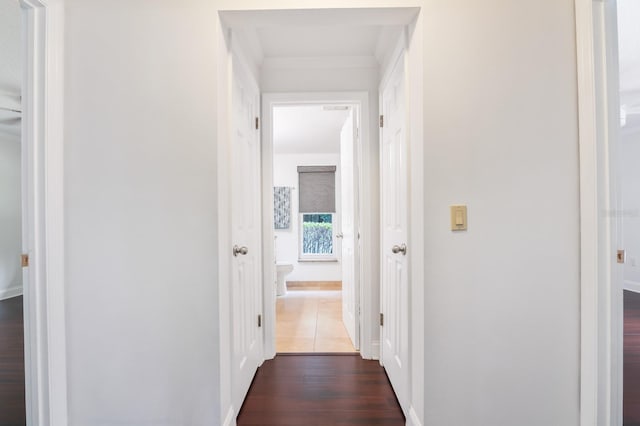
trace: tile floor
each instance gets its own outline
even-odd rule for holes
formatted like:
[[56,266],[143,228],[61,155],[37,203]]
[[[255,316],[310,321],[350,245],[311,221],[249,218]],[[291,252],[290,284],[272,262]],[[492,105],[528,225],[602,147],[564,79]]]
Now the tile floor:
[[276,351],[281,353],[290,352],[356,352],[353,346],[342,321],[341,290],[289,290],[286,295],[277,298],[276,315]]

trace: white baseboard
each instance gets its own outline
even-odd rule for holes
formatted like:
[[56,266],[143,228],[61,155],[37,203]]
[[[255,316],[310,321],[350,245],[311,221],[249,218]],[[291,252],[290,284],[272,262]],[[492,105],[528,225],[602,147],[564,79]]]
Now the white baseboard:
[[371,359],[375,360],[379,360],[380,358],[381,351],[380,350],[381,348],[380,341],[372,341],[371,346]]
[[14,287],[3,290],[0,290],[0,300],[3,300],[23,295],[23,287],[21,286],[19,287]]
[[640,283],[633,281],[631,281],[625,280],[623,286],[625,290],[629,290],[638,293],[640,293]]
[[407,419],[406,424],[408,426],[422,426],[422,423],[418,417],[418,416],[413,406],[411,406],[409,411],[409,415]]
[[235,417],[235,413],[233,407],[234,406],[230,406],[222,426],[235,426],[236,424]]

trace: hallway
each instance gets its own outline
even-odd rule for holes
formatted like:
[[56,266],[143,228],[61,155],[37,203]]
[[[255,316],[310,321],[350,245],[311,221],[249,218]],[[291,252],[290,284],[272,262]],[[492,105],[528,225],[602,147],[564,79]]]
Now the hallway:
[[384,371],[378,361],[364,360],[357,354],[325,355],[287,355],[279,354],[275,359],[266,361],[259,369],[246,398],[237,420],[237,426],[259,425],[264,426],[276,426],[381,425],[400,426],[405,424],[405,419]]
[[23,324],[23,296],[0,300],[0,426],[16,426],[26,424],[25,401],[25,380]]

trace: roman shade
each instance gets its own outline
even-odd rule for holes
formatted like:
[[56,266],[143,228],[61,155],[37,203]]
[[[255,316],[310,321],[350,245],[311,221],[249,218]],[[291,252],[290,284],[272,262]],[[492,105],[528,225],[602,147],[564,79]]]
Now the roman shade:
[[299,213],[333,213],[336,211],[335,206],[335,178],[336,166],[298,166],[297,170],[299,175]]

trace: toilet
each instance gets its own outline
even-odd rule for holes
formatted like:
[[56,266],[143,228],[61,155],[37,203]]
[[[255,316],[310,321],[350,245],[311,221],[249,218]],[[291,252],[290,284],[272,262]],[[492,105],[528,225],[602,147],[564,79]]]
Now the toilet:
[[277,281],[276,286],[276,292],[277,296],[281,296],[285,295],[287,291],[286,286],[285,277],[293,271],[293,264],[289,262],[276,262]]

